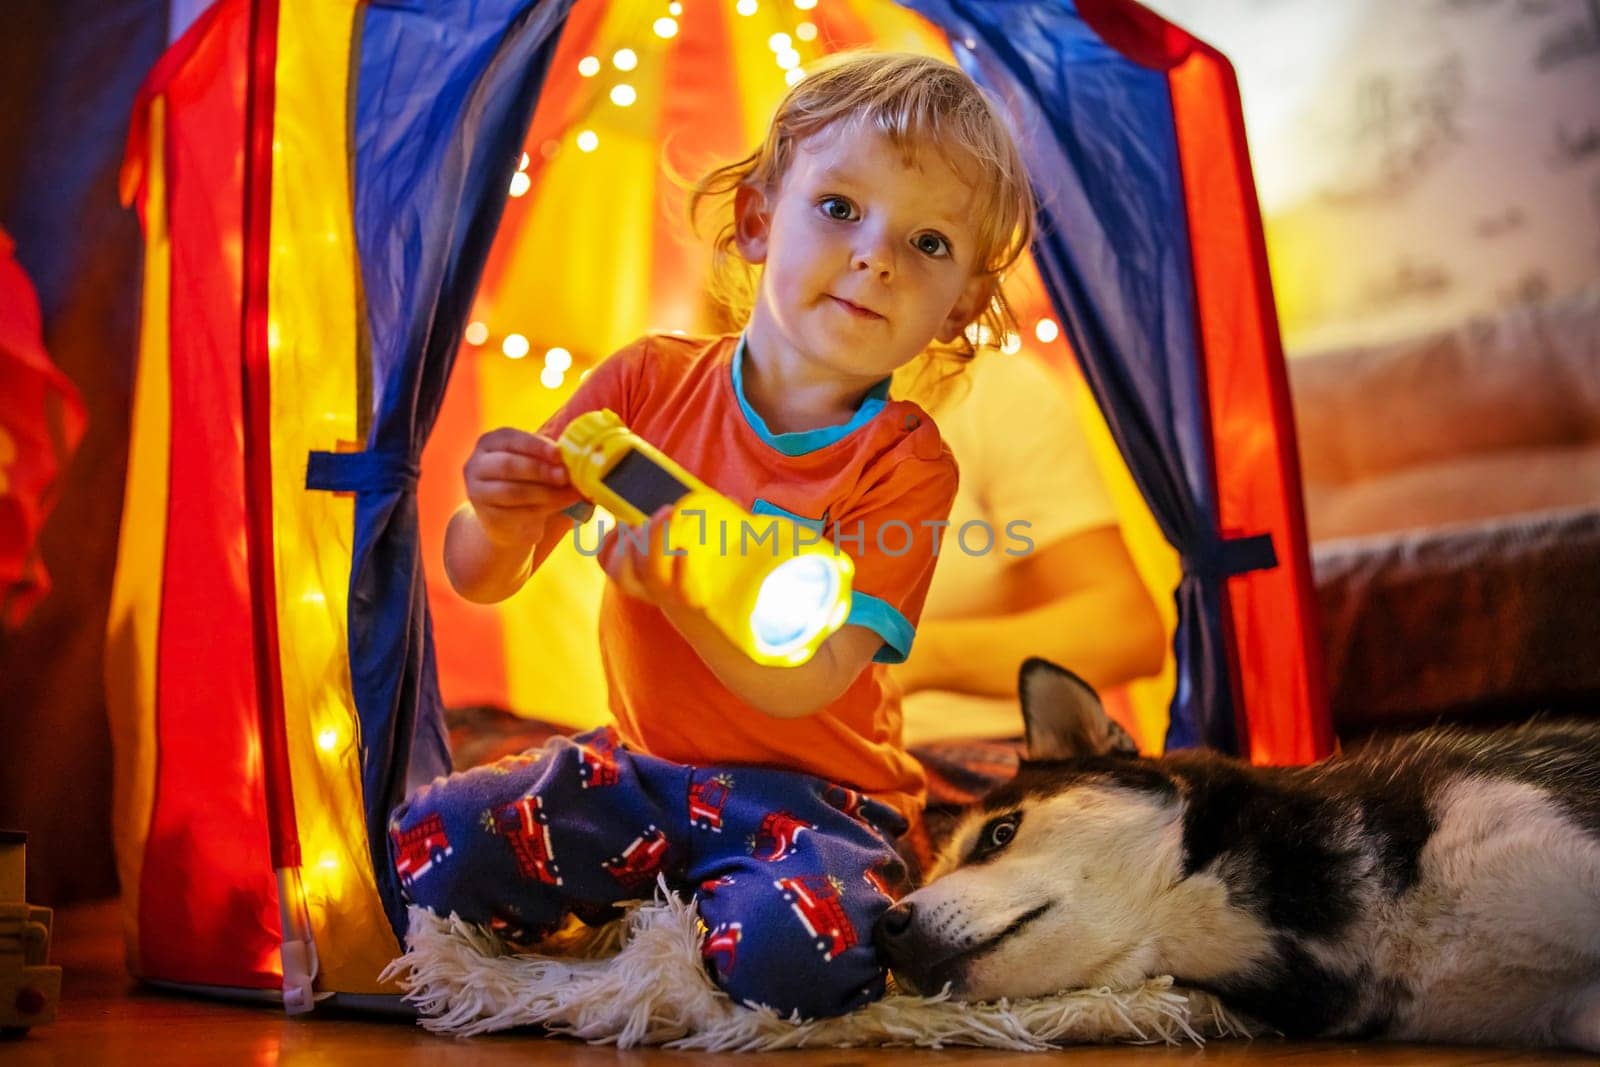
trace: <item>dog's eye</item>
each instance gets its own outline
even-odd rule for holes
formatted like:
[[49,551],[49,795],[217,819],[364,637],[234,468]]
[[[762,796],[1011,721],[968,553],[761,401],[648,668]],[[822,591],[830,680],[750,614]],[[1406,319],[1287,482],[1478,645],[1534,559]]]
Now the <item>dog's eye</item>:
[[1003,849],[1014,839],[1020,820],[1020,813],[1014,812],[991,820],[985,825],[979,835],[977,845],[974,851],[975,857],[985,857]]

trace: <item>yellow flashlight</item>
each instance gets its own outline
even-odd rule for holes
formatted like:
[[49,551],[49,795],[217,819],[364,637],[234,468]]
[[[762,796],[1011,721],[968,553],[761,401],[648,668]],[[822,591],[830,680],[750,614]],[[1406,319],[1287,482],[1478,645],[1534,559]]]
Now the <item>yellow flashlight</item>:
[[637,527],[666,504],[675,504],[673,530],[697,534],[669,547],[683,555],[684,590],[720,631],[754,660],[765,665],[794,666],[805,663],[844,622],[849,612],[854,567],[850,557],[788,518],[754,515],[703,483],[628,428],[614,412],[604,409],[575,417],[557,442],[575,487],[588,499],[611,512],[621,522]]

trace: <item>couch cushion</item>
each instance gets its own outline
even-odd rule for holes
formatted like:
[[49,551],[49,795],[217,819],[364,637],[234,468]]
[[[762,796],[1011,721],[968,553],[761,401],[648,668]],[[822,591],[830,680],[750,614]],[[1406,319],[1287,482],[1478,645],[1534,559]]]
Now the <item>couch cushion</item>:
[[[1582,484],[1564,488],[1555,473],[1586,445],[1600,447],[1600,288],[1556,304],[1519,307],[1494,320],[1478,320],[1456,329],[1394,344],[1296,357],[1289,365],[1312,539],[1411,528],[1526,510],[1560,507],[1596,496]],[[1529,461],[1548,465],[1528,486],[1509,485]],[[1395,500],[1393,525],[1385,525],[1381,506],[1361,497]],[[1481,500],[1461,491],[1475,479],[1487,479]],[[1530,459],[1543,449],[1550,450],[1547,461]],[[1495,510],[1502,493],[1506,510]]]

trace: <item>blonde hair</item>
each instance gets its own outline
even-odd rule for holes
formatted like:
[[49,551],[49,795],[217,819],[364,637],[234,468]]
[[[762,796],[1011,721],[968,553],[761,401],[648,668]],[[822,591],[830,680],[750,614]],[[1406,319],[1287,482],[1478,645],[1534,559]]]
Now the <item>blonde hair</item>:
[[800,141],[846,122],[884,134],[910,163],[919,147],[931,143],[952,150],[982,176],[977,208],[978,238],[977,272],[990,280],[990,300],[951,346],[932,345],[927,355],[955,360],[952,375],[984,345],[998,345],[1017,327],[1000,285],[1004,274],[1032,243],[1035,203],[1022,158],[995,105],[967,75],[947,62],[909,53],[842,53],[818,62],[782,98],[762,144],[742,159],[710,171],[693,185],[688,207],[691,222],[697,222],[702,205],[711,200],[721,206],[723,222],[715,235],[710,295],[741,323],[754,305],[756,271],[737,251],[732,201],[739,188],[748,186],[768,193],[780,186]]

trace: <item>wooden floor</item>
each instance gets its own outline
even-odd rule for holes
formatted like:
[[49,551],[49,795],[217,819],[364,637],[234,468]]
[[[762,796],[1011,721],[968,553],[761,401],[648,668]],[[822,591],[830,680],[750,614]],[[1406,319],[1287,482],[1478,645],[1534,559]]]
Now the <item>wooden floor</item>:
[[[704,1063],[749,1065],[756,1058],[746,1055],[622,1051],[527,1035],[461,1039],[434,1037],[408,1021],[318,1016],[288,1020],[279,1009],[216,1003],[148,990],[129,980],[123,968],[116,906],[105,904],[59,911],[51,961],[64,967],[63,998],[57,1022],[15,1041],[0,1041],[0,1065],[20,1067],[42,1064],[126,1064],[135,1067],[183,1067],[190,1064],[382,1065],[386,1067],[507,1064],[612,1065],[651,1067]],[[1253,1042],[1217,1041],[1205,1047],[1076,1047],[1046,1054],[962,1050],[935,1052],[913,1049],[801,1051],[769,1054],[786,1067],[879,1067],[966,1062],[1037,1065],[1069,1058],[1074,1067],[1163,1063],[1330,1065],[1449,1067],[1459,1065],[1594,1062],[1576,1054],[1510,1052],[1492,1049],[1294,1043],[1264,1038]]]

